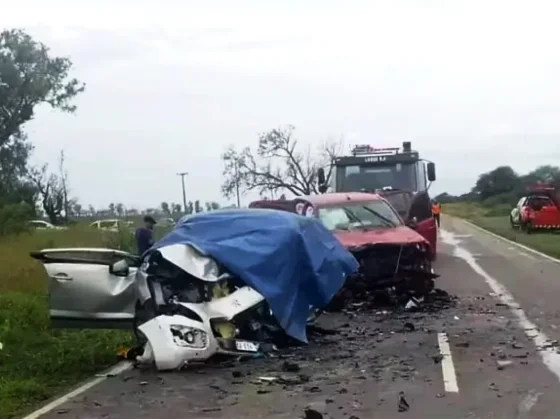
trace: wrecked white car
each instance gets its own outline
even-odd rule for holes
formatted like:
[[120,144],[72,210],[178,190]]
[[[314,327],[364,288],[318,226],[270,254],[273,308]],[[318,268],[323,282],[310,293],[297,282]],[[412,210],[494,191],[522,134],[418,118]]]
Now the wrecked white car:
[[32,257],[42,262],[49,277],[50,315],[53,327],[104,328],[133,328],[143,348],[138,361],[155,364],[159,370],[177,369],[192,361],[203,361],[217,354],[257,354],[265,350],[266,343],[280,343],[289,340],[306,343],[306,324],[320,308],[326,305],[343,285],[345,278],[358,270],[357,261],[318,220],[275,210],[225,210],[198,215],[178,222],[174,230],[157,243],[141,257],[117,250],[96,248],[48,249],[31,253]]

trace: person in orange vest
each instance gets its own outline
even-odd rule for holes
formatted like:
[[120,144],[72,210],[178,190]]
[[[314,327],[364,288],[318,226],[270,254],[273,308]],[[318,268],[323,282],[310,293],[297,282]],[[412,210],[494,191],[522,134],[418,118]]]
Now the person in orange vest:
[[432,203],[432,214],[434,219],[436,223],[438,228],[440,227],[440,222],[441,206],[437,201],[433,200]]

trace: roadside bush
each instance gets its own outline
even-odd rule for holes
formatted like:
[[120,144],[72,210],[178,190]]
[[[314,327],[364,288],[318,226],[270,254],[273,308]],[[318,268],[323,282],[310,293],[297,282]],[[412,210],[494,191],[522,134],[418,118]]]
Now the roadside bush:
[[27,222],[33,218],[34,214],[34,210],[30,205],[23,203],[19,204],[8,204],[0,207],[0,236],[4,236],[23,232],[28,229]]
[[488,198],[481,202],[483,206],[490,207],[494,207],[502,205],[507,206],[511,209],[518,202],[519,198],[517,194],[513,193],[508,193],[496,195]]
[[502,217],[509,216],[510,213],[512,209],[513,205],[505,204],[499,204],[488,208],[485,212],[485,216],[488,217]]

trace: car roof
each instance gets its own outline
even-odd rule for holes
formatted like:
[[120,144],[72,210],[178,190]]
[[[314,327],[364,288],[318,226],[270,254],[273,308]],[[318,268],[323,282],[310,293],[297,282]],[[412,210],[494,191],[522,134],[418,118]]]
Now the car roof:
[[361,202],[381,200],[381,198],[378,194],[359,192],[342,192],[338,193],[329,193],[317,195],[311,195],[300,197],[295,197],[297,198],[306,200],[310,203],[315,206],[323,206],[336,204],[350,202]]

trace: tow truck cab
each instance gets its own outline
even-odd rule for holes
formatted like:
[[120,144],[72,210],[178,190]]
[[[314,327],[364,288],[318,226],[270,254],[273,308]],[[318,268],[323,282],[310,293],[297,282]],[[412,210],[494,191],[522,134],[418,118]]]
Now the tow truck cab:
[[377,148],[367,145],[359,145],[354,147],[351,152],[352,156],[343,156],[335,158],[326,177],[324,168],[319,169],[317,175],[319,192],[365,192],[376,193],[388,200],[408,225],[414,225],[416,230],[429,242],[432,256],[435,260],[437,243],[437,228],[431,212],[431,200],[428,193],[431,182],[436,180],[435,163],[421,159],[419,153],[411,148],[411,142],[403,142],[402,147],[386,148]]

